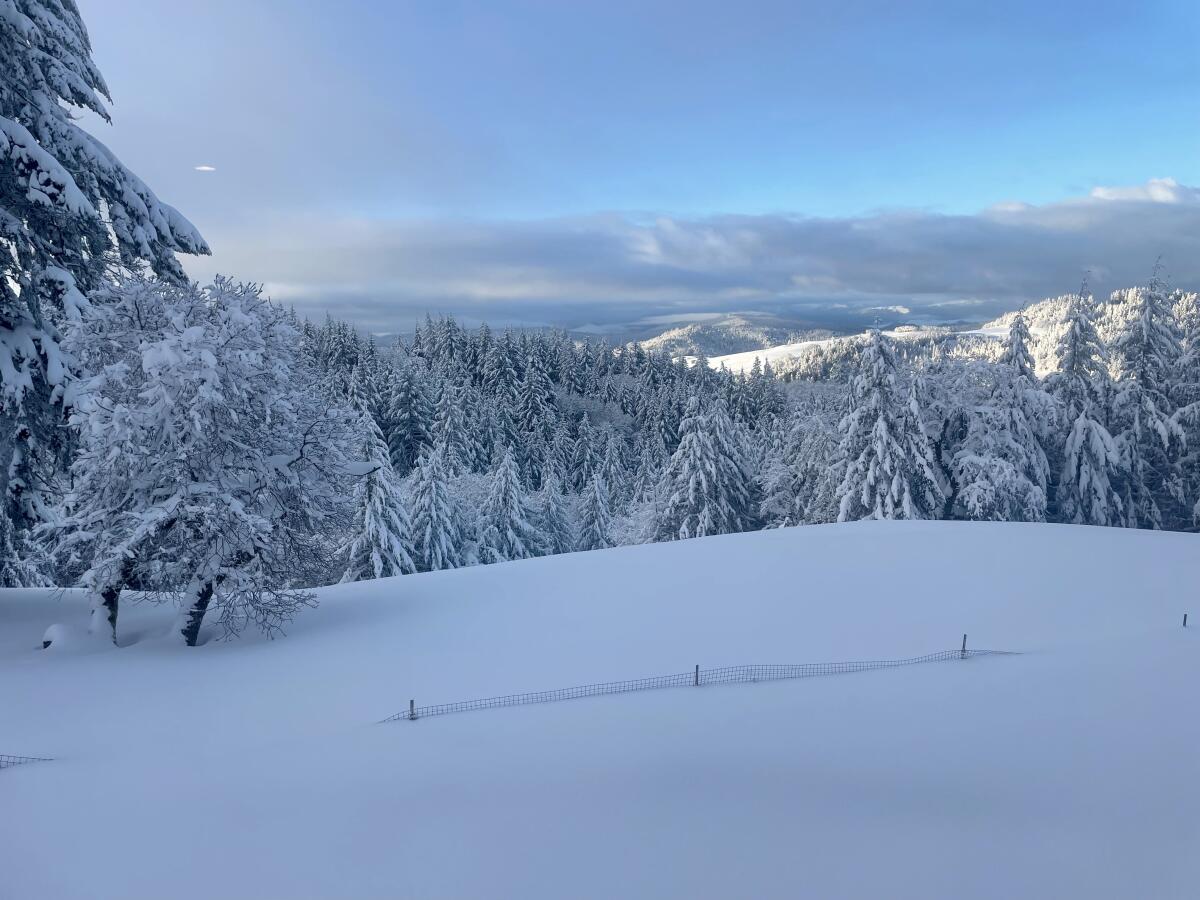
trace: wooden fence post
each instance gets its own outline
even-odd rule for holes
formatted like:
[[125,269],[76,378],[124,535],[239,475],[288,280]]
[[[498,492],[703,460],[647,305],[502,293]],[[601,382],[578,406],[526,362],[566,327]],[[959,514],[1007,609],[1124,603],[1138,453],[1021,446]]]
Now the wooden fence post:
[[695,667],[694,680],[694,686],[699,686],[699,671],[700,667],[697,663]]
[[1188,614],[1184,612],[1183,621],[1183,627],[1186,628],[1187,624]]
[[962,641],[961,656],[960,658],[965,659],[967,655],[966,649],[967,638],[967,634],[964,633]]
[[415,712],[415,700],[410,698],[410,706],[409,719],[414,720],[417,718]]

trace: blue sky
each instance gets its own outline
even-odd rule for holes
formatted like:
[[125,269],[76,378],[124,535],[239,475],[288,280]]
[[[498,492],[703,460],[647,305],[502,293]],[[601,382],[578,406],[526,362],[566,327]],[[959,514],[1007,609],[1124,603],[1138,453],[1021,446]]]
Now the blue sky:
[[[607,265],[603,245],[666,219],[688,228],[762,225],[775,220],[890,221],[900,210],[954,221],[1012,201],[1045,208],[1086,198],[1097,189],[1143,185],[1153,178],[1200,185],[1200,5],[1193,2],[932,3],[724,2],[308,2],[304,0],[213,0],[171,5],[157,0],[79,0],[114,100],[114,126],[96,130],[160,195],[190,216],[214,245],[215,259],[196,266],[263,280],[300,299],[370,297],[373,311],[408,310],[424,291],[442,306],[488,310],[488,292],[440,286],[435,272],[406,281],[404,270],[375,271],[389,241],[443,234],[442,253],[458,252],[474,283],[487,281],[491,257],[527,272],[530,287],[557,285],[538,300],[541,319],[577,319],[609,297],[622,304],[622,279],[579,279],[579,272]],[[688,269],[644,306],[731,303],[715,286],[707,295]],[[514,278],[507,298],[489,298],[498,316],[513,316],[522,281]],[[822,292],[772,289],[754,300],[789,302]],[[1014,284],[993,290],[997,305],[1033,286]],[[570,241],[582,231],[600,246],[590,268],[586,240]],[[308,272],[319,250],[323,276]],[[1070,259],[1063,266],[1075,272],[1089,260]],[[571,258],[538,253],[544,243]],[[964,289],[948,281],[938,296]],[[895,295],[912,292],[899,278]]]

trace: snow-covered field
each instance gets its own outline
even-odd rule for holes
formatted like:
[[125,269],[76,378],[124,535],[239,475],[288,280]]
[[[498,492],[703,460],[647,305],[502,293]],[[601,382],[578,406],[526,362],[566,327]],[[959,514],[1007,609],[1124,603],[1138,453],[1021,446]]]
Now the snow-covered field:
[[[0,898],[697,898],[1032,897],[1193,898],[1200,895],[1200,629],[1179,627],[1185,609],[1199,620],[1200,538],[1191,535],[1059,526],[892,522],[800,528],[564,556],[330,588],[281,641],[244,639],[188,649],[161,639],[170,611],[143,607],[122,612],[122,649],[36,650],[48,623],[84,621],[82,597],[0,593],[0,752],[58,758],[0,772]],[[375,721],[408,705],[679,671],[702,665],[890,658],[956,647],[965,631],[972,645],[1026,653],[800,681],[666,690],[381,725]]]

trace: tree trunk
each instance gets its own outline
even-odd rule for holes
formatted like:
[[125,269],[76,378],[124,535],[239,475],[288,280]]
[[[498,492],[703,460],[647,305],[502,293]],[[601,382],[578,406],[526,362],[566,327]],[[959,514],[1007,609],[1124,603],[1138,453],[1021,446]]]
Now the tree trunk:
[[99,592],[100,603],[93,610],[92,630],[97,630],[100,622],[106,620],[112,643],[117,644],[116,630],[118,614],[119,599],[122,587],[115,585],[108,585]]
[[214,583],[210,581],[203,584],[196,593],[181,632],[187,646],[196,646],[202,621],[214,593]]
[[134,558],[125,557],[113,579],[97,590],[98,602],[95,597],[92,602],[92,616],[89,629],[95,633],[106,627],[113,643],[117,643],[116,630],[120,595],[134,573]]

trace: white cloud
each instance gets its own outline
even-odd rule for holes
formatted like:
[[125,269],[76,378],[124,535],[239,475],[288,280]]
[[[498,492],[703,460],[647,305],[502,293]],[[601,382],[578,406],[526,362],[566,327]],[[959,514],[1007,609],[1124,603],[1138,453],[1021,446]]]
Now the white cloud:
[[216,168],[210,165],[202,165],[204,164],[194,166],[194,170],[198,172],[202,172],[206,173],[215,172]]
[[1092,190],[1090,196],[1095,199],[1104,200],[1119,200],[1177,204],[1182,203],[1200,203],[1200,189],[1179,184],[1174,178],[1152,178],[1142,185],[1123,187],[1097,187]]

